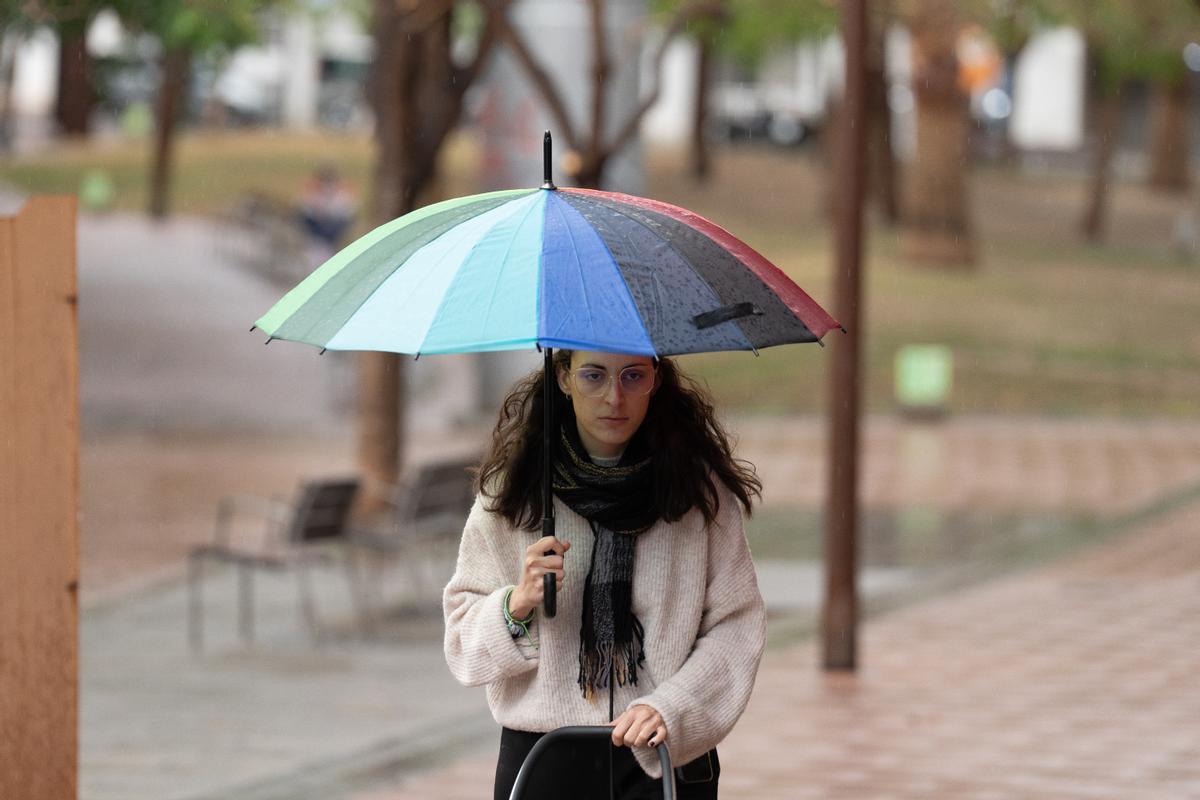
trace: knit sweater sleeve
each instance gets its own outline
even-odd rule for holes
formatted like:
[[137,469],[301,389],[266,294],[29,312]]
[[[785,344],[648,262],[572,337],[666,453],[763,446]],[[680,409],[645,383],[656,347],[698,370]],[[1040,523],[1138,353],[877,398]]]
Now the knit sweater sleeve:
[[[733,494],[725,490],[717,518],[710,524],[706,592],[702,619],[693,650],[678,672],[658,685],[652,692],[628,705],[646,704],[659,712],[664,721],[673,763],[677,766],[690,762],[714,747],[726,737],[747,707],[765,644],[766,626],[765,609],[744,531],[741,508]],[[635,748],[635,754],[643,769],[654,778],[662,777],[656,753],[648,748]]]
[[514,584],[512,572],[519,566],[515,557],[511,566],[504,557],[501,539],[509,532],[496,515],[484,509],[481,498],[477,498],[466,523],[462,537],[455,572],[443,593],[443,608],[445,624],[444,652],[451,674],[465,686],[479,686],[536,669],[538,664],[537,653],[526,637],[513,639],[504,621],[502,605],[508,588]]

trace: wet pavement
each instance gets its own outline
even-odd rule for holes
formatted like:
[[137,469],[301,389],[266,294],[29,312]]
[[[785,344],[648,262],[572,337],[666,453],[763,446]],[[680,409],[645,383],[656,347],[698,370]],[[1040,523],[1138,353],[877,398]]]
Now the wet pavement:
[[203,583],[205,641],[201,652],[189,650],[186,625],[188,596],[182,584],[160,586],[86,612],[81,623],[81,798],[92,800],[323,797],[335,786],[339,792],[377,770],[410,767],[489,732],[491,720],[480,713],[476,694],[456,684],[443,666],[440,615],[428,607],[410,608],[371,639],[361,637],[353,624],[347,581],[337,568],[322,568],[315,583],[322,637],[314,642],[300,615],[295,574],[258,573],[255,579],[255,639],[247,644],[237,637],[237,576],[231,568],[211,568]]
[[[1109,511],[1089,534],[1097,543],[1051,568],[1007,578],[997,569],[962,580],[936,570],[870,566],[863,573],[864,596],[879,612],[864,629],[864,669],[857,678],[822,678],[812,644],[772,648],[766,658],[751,709],[723,750],[724,780],[735,797],[1188,797],[1152,788],[1196,785],[1189,763],[1157,757],[1157,742],[1179,742],[1180,709],[1196,710],[1198,689],[1179,678],[1195,665],[1200,589],[1200,431],[1182,428],[1169,440],[1150,424],[1140,437],[1127,425],[1088,434],[1087,477],[1081,480],[1062,455],[1057,479],[998,493],[999,480],[989,484],[996,507],[1060,510],[1095,502],[1090,492],[1103,486]],[[203,655],[187,650],[183,557],[186,544],[170,517],[191,506],[193,535],[207,537],[214,500],[163,478],[162,460],[181,459],[211,491],[229,452],[245,471],[270,463],[307,470],[338,449],[330,442],[282,440],[271,447],[209,439],[206,446],[158,448],[147,438],[136,447],[115,438],[93,441],[89,458],[105,461],[127,447],[122,470],[85,470],[85,480],[122,482],[160,500],[156,518],[130,521],[161,534],[154,581],[123,580],[111,591],[94,593],[82,616],[81,798],[293,798],[478,797],[488,783],[496,734],[481,691],[457,686],[443,665],[436,597],[452,566],[446,558],[427,567],[423,586],[414,587],[402,563],[388,569],[391,621],[372,639],[356,631],[346,576],[334,565],[318,573],[318,606],[328,637],[315,648],[302,623],[294,574],[259,577],[258,640],[247,646],[236,639],[235,574],[215,569],[204,585],[208,637]],[[770,608],[773,642],[792,642],[812,627],[822,579],[817,563],[760,557],[760,581]],[[767,510],[805,509],[780,501],[781,446],[821,435],[812,419],[740,424],[741,453],[768,468]],[[1074,436],[1052,426],[1011,424],[990,450],[987,463],[1001,471],[1036,439],[1074,443]],[[1120,479],[1152,441],[1174,469],[1152,472],[1163,484],[1149,502],[1141,481]],[[894,458],[905,425],[882,419],[867,430],[866,463]],[[953,420],[936,429],[944,442],[974,442],[999,428],[993,421]],[[1143,743],[1143,749],[1076,760],[1071,748],[1094,733],[1104,741]],[[1101,790],[1104,780],[1081,773],[1083,763],[1114,770],[1148,786],[1143,794]],[[1101,733],[1148,708],[1157,723],[1138,723],[1139,736]],[[957,471],[959,482],[988,485],[987,464]],[[970,783],[974,771],[993,763],[996,777]],[[415,451],[429,457],[439,451],[419,436]],[[105,530],[85,527],[85,534],[104,540]],[[119,508],[109,507],[108,525],[120,520]],[[948,486],[945,498],[971,494]],[[1092,787],[1073,795],[1062,787]],[[960,588],[993,577],[978,588]]]
[[[1196,680],[1200,619],[1200,502],[1192,502],[1115,539],[1055,564],[919,603],[869,621],[862,630],[859,669],[854,673],[826,673],[819,668],[820,653],[813,642],[767,652],[747,712],[720,748],[722,796],[770,800],[825,799],[1088,800],[1182,800],[1200,797],[1200,684]],[[495,762],[495,741],[454,763],[352,795],[355,800],[464,800],[488,796]]]

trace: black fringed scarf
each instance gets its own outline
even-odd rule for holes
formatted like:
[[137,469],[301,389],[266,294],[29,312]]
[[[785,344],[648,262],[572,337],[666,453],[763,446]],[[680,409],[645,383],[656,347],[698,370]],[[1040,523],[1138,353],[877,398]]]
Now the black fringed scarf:
[[579,685],[586,699],[595,702],[597,690],[608,686],[611,674],[620,685],[637,684],[637,668],[645,661],[643,627],[632,612],[632,583],[635,536],[649,529],[658,520],[654,502],[652,458],[640,436],[634,436],[617,466],[606,467],[591,462],[580,440],[573,415],[568,414],[562,425],[552,480],[553,491],[564,503],[590,522],[594,535],[592,557],[584,587],[579,660]]

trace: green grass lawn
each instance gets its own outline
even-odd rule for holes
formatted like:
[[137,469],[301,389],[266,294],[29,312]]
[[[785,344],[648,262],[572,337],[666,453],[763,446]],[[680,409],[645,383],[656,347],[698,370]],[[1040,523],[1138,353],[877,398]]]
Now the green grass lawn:
[[[172,210],[185,214],[220,214],[249,189],[285,199],[294,197],[318,161],[324,159],[336,162],[349,179],[362,186],[367,181],[371,154],[370,143],[360,137],[295,136],[256,132],[180,136],[175,168],[172,178]],[[72,143],[32,157],[0,163],[0,179],[29,191],[74,193],[77,189],[88,170],[101,169],[112,179],[116,190],[116,209],[138,211],[146,209],[150,149],[149,142],[91,143]]]
[[[1086,195],[1082,181],[1054,176],[1030,177],[987,168],[972,175],[971,201],[977,228],[979,263],[969,271],[950,271],[906,262],[899,254],[894,230],[874,222],[869,228],[863,307],[866,410],[892,411],[893,356],[905,344],[942,343],[953,351],[955,372],[950,407],[954,412],[1077,415],[1192,416],[1200,411],[1200,264],[1177,257],[1169,248],[1171,225],[1188,201],[1154,196],[1138,186],[1117,188],[1110,241],[1104,248],[1084,245],[1074,229]],[[646,158],[646,194],[689,207],[715,220],[777,263],[831,311],[831,236],[825,210],[825,172],[813,155],[738,147],[717,151],[713,180],[699,186],[683,175],[678,157],[654,153]],[[373,148],[365,137],[244,132],[182,136],[173,186],[173,207],[176,213],[217,215],[250,190],[290,200],[320,160],[335,162],[365,200],[369,195]],[[726,409],[739,412],[815,412],[825,408],[829,348],[795,346],[767,349],[760,354],[728,353],[686,357],[683,365],[705,380]],[[0,180],[32,192],[74,192],[86,171],[100,167],[114,179],[118,209],[139,210],[145,206],[149,148],[147,143],[67,145],[33,157],[0,163]],[[445,152],[437,192],[446,197],[476,191],[480,154],[472,136],[455,138]]]

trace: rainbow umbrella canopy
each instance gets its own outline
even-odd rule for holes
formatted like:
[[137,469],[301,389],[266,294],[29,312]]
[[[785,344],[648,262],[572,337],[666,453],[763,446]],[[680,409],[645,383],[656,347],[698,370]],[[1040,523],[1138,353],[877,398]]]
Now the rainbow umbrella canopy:
[[[668,203],[617,193],[554,186],[550,172],[550,132],[544,138],[545,181],[540,188],[498,191],[439,202],[392,220],[349,244],[290,291],[253,325],[273,339],[293,340],[332,350],[374,350],[419,355],[539,348],[546,362],[546,413],[552,412],[552,348],[582,349],[654,356],[729,350],[754,350],[787,343],[817,342],[839,324],[779,269],[752,248],[709,220]],[[544,508],[552,510],[549,475],[544,480]],[[544,464],[549,472],[551,438],[546,436]],[[553,518],[543,521],[543,533],[553,535]],[[548,596],[555,584],[547,575]]]
[[419,355],[556,347],[659,356],[726,350],[755,350],[774,345],[816,341],[839,324],[780,270],[753,249],[708,220],[674,205],[618,193],[555,187],[548,178],[542,188],[500,191],[447,200],[406,214],[371,231],[333,256],[282,298],[254,325],[274,339],[293,340],[332,350],[375,350]]

